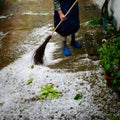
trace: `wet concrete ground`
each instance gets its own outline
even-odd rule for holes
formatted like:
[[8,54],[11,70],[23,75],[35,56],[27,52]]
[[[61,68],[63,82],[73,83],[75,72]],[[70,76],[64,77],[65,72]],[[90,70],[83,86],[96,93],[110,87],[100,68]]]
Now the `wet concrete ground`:
[[[62,53],[62,46],[59,35],[55,34],[49,43],[45,56],[46,62],[45,66],[34,66],[34,69],[30,69],[31,64],[32,54],[36,49],[45,39],[45,37],[51,33],[53,26],[53,4],[51,0],[46,1],[44,0],[24,0],[26,1],[20,0],[22,1],[16,3],[12,3],[8,1],[5,2],[4,6],[0,12],[2,15],[0,19],[0,69],[1,67],[0,76],[0,85],[1,89],[0,94],[0,103],[4,103],[0,107],[0,112],[1,120],[7,119],[10,120],[14,119],[31,120],[54,120],[108,120],[110,115],[111,114],[116,116],[120,116],[120,103],[115,93],[113,93],[106,87],[104,78],[100,73],[98,63],[99,57],[97,54],[97,49],[99,46],[104,35],[101,26],[88,26],[87,23],[91,18],[96,17],[100,17],[100,10],[95,6],[88,0],[85,1],[79,0],[80,12],[81,27],[76,36],[76,40],[82,44],[82,49],[76,49],[70,46],[70,37],[67,45],[71,48],[72,56],[66,58]],[[48,100],[38,100],[38,96],[40,91],[40,86],[51,83],[55,84],[58,90],[62,92],[62,95],[59,99],[50,101]],[[76,101],[73,99],[76,93],[83,93],[83,99],[80,101]],[[26,85],[27,81],[30,77],[34,78],[33,82],[30,86]],[[48,59],[51,55],[53,53],[53,59]],[[51,52],[52,47],[56,48]],[[8,64],[12,62],[12,64]]]
[[[22,1],[15,3],[8,2],[8,1],[4,3],[3,8],[1,8],[1,16],[2,14],[0,21],[0,39],[1,37],[0,44],[1,42],[0,51],[0,68],[2,68],[21,56],[26,50],[26,49],[28,49],[23,47],[24,43],[25,42],[27,37],[30,33],[32,29],[41,27],[47,24],[53,24],[53,5],[51,1],[48,1],[47,5],[45,2],[41,0],[42,1],[29,1],[31,2],[26,1],[22,2]],[[100,16],[100,11],[93,5],[88,2],[90,1],[82,2],[80,0],[79,4],[80,8],[80,15],[81,27],[78,33],[76,38],[82,45],[82,49],[78,50],[71,48],[72,53],[72,57],[64,58],[69,62],[76,61],[77,63],[77,59],[78,59],[82,57],[83,58],[84,54],[89,54],[88,57],[90,57],[89,55],[91,54],[93,57],[96,53],[96,49],[99,45],[99,41],[101,41],[101,29],[100,27],[96,28],[87,26],[85,26],[85,22],[86,22],[95,16],[98,17]],[[61,45],[60,37],[57,35],[53,37],[52,41],[56,42],[59,45]],[[60,63],[53,66],[49,66],[52,68],[57,67],[64,65],[68,68],[69,65],[66,65],[66,61],[61,61],[64,63]],[[55,53],[55,58],[59,58],[64,57],[61,52],[61,49],[58,49],[57,54],[57,56]],[[81,70],[84,68],[78,65],[80,67],[76,69],[78,69],[82,68]],[[74,64],[71,68],[73,67],[74,69]],[[69,40],[68,44],[71,41]],[[85,70],[87,68],[85,67],[84,67]],[[36,6],[36,2],[38,3]],[[35,42],[35,38],[33,41]],[[32,44],[34,43],[30,43],[28,44]],[[92,52],[92,53],[88,53],[88,52]],[[76,59],[72,59],[75,58],[77,58]],[[3,15],[3,20],[2,18]]]
[[[20,57],[26,50],[26,49],[22,47],[22,46],[28,35],[29,33],[30,35],[31,30],[35,28],[38,28],[52,22],[52,20],[53,6],[51,1],[48,1],[47,4],[44,4],[44,0],[39,1],[22,1],[14,3],[13,3],[8,0],[9,1],[6,1],[0,9],[0,14],[2,15],[0,21],[0,44],[1,42],[0,49],[0,68],[1,68],[7,65],[12,62],[16,59]],[[28,12],[33,12],[33,14],[31,13],[25,13]],[[35,14],[37,13],[38,15]],[[37,4],[35,3],[37,2]]]

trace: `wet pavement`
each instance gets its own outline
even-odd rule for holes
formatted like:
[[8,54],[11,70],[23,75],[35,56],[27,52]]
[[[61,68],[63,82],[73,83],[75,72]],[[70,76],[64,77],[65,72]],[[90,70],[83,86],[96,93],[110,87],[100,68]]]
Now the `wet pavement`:
[[[33,29],[41,27],[48,24],[53,24],[53,3],[49,0],[47,4],[45,2],[41,0],[42,1],[33,1],[27,2],[29,1],[24,2],[22,1],[14,3],[8,2],[8,1],[4,3],[3,8],[1,8],[1,16],[2,14],[0,21],[0,44],[1,42],[0,49],[0,68],[2,68],[12,62],[18,58],[23,54],[24,54],[27,48],[23,47],[27,37]],[[87,2],[79,2],[80,9],[80,13],[81,29],[78,31],[76,39],[82,44],[82,49],[78,50],[71,48],[72,54],[72,56],[67,58],[64,57],[61,52],[61,49],[58,49],[57,56],[55,53],[55,58],[64,58],[69,62],[75,61],[75,62],[80,58],[86,58],[86,53],[87,55],[89,51],[94,52],[89,54],[95,55],[96,53],[96,48],[94,47],[98,47],[99,44],[98,44],[101,39],[100,37],[102,33],[100,33],[100,27],[96,28],[88,26],[85,26],[85,22],[86,22],[95,16],[98,17],[100,16],[100,11],[94,5],[89,3],[89,1],[85,1]],[[53,37],[52,41],[56,42],[59,45],[61,45],[60,37],[57,35]],[[63,65],[68,68],[69,64],[67,65],[66,66],[66,61],[64,62],[63,60],[63,63],[60,63],[49,67],[54,68],[54,66],[59,68],[59,66]],[[33,42],[27,44],[32,44],[36,43],[34,38]],[[83,68],[83,67],[80,66],[80,68]],[[87,68],[85,67],[84,67],[85,70]],[[38,3],[36,6],[36,2]],[[89,50],[89,49],[89,48],[93,50]],[[75,58],[77,58],[76,59],[72,59]]]
[[[23,48],[22,46],[28,35],[29,33],[30,35],[31,30],[35,28],[38,28],[52,22],[52,20],[53,6],[51,1],[48,1],[47,4],[44,4],[44,1],[23,1],[13,3],[8,0],[9,1],[6,1],[0,9],[0,14],[2,15],[0,21],[0,44],[1,42],[0,49],[0,68],[1,68],[7,65],[12,62],[16,59],[20,57],[26,50],[28,48]],[[35,3],[37,2],[37,4]],[[3,6],[3,10],[2,8]],[[35,41],[34,39],[33,41]]]
[[[0,9],[0,70],[0,89],[1,87],[0,96],[0,120],[11,120],[15,119],[26,120],[89,120],[109,120],[110,115],[120,116],[120,102],[118,98],[115,93],[111,92],[106,86],[104,77],[100,74],[99,57],[97,50],[100,45],[103,38],[104,34],[103,30],[101,26],[89,26],[88,23],[89,20],[94,17],[100,17],[100,10],[88,0],[85,1],[81,0],[79,1],[80,11],[80,22],[81,20],[80,29],[76,35],[76,40],[82,44],[82,48],[78,49],[74,48],[70,45],[70,36],[68,40],[68,45],[72,53],[71,57],[65,57],[62,53],[62,44],[60,40],[60,36],[55,33],[53,37],[48,44],[46,48],[44,60],[45,60],[45,65],[33,65],[32,58],[33,52],[42,44],[46,37],[52,32],[53,28],[53,2],[50,0],[44,1],[46,0],[21,0],[18,2],[13,3],[6,0],[4,4]],[[40,93],[40,86],[53,83],[62,94],[63,95],[58,99],[49,101],[48,99],[42,100],[37,100]],[[83,96],[82,100],[75,101],[74,96],[80,92]],[[33,83],[27,86],[28,79],[33,78]]]

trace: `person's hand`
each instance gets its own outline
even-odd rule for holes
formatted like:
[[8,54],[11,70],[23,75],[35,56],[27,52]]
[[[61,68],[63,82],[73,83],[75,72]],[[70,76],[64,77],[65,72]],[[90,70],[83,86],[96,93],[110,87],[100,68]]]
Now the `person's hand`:
[[62,10],[59,10],[58,13],[61,20],[62,21],[66,20],[66,16],[63,14]]

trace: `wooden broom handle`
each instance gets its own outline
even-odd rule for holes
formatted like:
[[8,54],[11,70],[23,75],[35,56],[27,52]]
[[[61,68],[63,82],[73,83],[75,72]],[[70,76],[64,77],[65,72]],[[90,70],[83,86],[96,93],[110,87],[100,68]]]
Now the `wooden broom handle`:
[[[65,17],[66,17],[74,6],[78,1],[79,0],[75,0],[75,1],[69,9],[65,15]],[[52,32],[51,36],[53,36],[53,35],[56,30],[60,25],[63,21],[61,20],[58,24],[54,29]]]

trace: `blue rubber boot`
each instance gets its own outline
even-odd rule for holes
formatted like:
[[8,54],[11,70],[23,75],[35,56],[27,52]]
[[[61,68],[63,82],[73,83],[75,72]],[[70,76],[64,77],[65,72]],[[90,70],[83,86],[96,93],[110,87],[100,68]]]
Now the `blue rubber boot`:
[[71,53],[70,49],[66,46],[64,46],[63,49],[63,54],[66,56],[70,56],[71,54]]
[[75,41],[71,41],[71,46],[74,46],[76,48],[81,48],[81,44],[74,40]]

